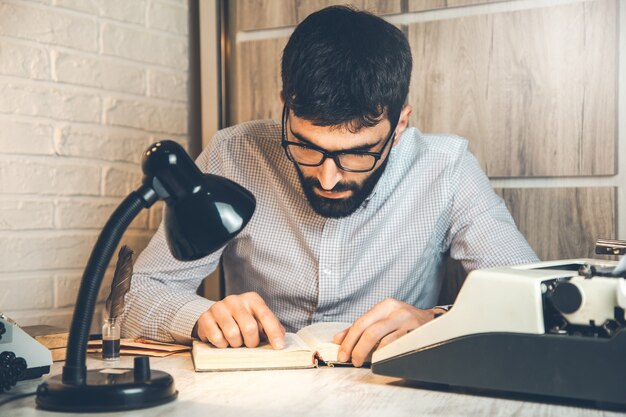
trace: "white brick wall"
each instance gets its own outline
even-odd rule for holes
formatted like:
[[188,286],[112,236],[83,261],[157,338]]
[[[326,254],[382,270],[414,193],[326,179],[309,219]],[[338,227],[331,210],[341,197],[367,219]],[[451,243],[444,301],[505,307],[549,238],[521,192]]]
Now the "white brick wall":
[[[23,325],[38,324],[69,325],[83,269],[101,228],[124,197],[139,186],[142,176],[139,164],[142,152],[150,143],[163,138],[172,138],[187,147],[188,90],[188,50],[187,1],[180,0],[0,0],[0,310]],[[132,223],[123,240],[137,252],[143,249],[160,223],[162,206],[159,202],[152,210],[142,212]],[[111,282],[115,258],[105,277],[105,285]],[[103,286],[99,296],[101,303],[109,290]],[[94,324],[101,322],[100,312],[96,312]]]

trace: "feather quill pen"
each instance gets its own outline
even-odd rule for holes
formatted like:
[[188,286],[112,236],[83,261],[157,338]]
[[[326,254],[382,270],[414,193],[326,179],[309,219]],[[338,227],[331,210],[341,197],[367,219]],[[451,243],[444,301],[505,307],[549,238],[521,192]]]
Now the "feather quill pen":
[[111,290],[106,302],[106,308],[109,318],[117,318],[123,313],[124,307],[124,298],[130,287],[133,270],[133,259],[134,251],[125,245],[119,250],[118,258],[111,286]]

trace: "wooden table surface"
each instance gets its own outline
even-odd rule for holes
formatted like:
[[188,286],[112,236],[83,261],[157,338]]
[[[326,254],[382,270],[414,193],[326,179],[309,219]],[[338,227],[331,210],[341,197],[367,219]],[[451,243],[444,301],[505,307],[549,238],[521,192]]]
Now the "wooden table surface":
[[[153,408],[115,413],[98,413],[97,416],[201,417],[214,416],[226,417],[263,416],[272,417],[295,416],[394,416],[529,416],[625,416],[626,414],[568,405],[548,404],[517,399],[508,399],[432,390],[420,388],[400,379],[374,375],[370,370],[345,367],[291,370],[195,373],[189,353],[165,358],[151,358],[151,367],[171,373],[174,377],[179,396],[174,402]],[[0,407],[0,417],[48,416],[53,417],[78,415],[44,411],[36,408],[35,397],[31,396],[11,402]],[[21,382],[7,394],[0,394],[0,401],[12,395],[34,391],[42,379]],[[112,363],[106,363],[93,356],[88,357],[88,368],[110,368]],[[124,357],[114,366],[121,367],[132,367],[132,357]],[[51,375],[61,374],[62,363],[54,363]]]

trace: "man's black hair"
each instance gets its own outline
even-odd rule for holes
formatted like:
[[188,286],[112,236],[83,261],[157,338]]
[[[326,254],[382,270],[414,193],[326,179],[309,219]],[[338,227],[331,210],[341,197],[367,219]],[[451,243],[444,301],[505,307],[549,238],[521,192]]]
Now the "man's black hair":
[[297,116],[321,126],[346,125],[352,131],[376,125],[387,115],[392,126],[396,124],[408,93],[412,63],[410,48],[405,35],[396,27],[380,18],[369,13],[342,6],[332,6],[311,14],[296,27],[283,52],[281,71],[285,104]]

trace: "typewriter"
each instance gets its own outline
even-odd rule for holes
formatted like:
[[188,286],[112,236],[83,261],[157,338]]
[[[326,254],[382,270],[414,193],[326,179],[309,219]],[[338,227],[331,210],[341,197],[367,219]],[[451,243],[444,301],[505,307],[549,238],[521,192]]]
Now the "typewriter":
[[[398,377],[419,382],[423,386],[474,392],[487,395],[528,394],[539,400],[573,401],[602,408],[626,408],[626,255],[620,262],[591,259],[578,259],[544,262],[526,265],[478,270],[469,274],[449,312],[418,328],[375,352],[372,359],[372,371],[376,374]],[[617,255],[626,253],[626,241],[598,241],[596,253]]]
[[45,374],[50,372],[50,368],[52,364],[52,356],[49,350],[26,333],[11,319],[4,314],[0,312],[0,394],[11,389],[21,380],[38,378]]

